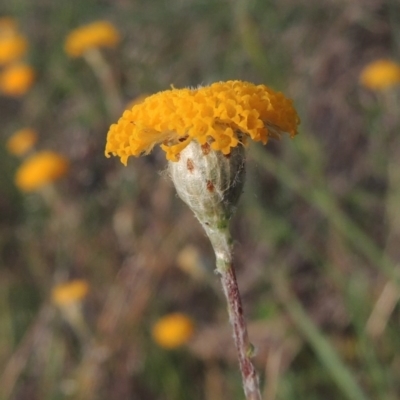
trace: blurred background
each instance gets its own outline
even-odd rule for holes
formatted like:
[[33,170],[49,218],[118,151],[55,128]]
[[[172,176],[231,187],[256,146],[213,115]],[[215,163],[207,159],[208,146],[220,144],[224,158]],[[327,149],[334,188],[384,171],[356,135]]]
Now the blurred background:
[[247,183],[231,227],[235,242],[236,269],[252,342],[258,350],[254,360],[261,378],[264,400],[363,399],[395,400],[400,397],[399,283],[400,237],[400,3],[393,0],[279,0],[185,0],[92,0],[80,1],[38,0],[1,0],[0,11],[0,399],[28,400],[41,399],[235,400],[244,398],[225,303],[214,268],[214,256],[209,242],[189,209],[178,199],[165,171],[165,155],[158,148],[147,157],[131,159],[125,168],[117,158],[105,159],[104,150],[107,130],[133,102],[157,91],[235,79],[267,85],[293,99],[302,121],[298,137],[248,146]]

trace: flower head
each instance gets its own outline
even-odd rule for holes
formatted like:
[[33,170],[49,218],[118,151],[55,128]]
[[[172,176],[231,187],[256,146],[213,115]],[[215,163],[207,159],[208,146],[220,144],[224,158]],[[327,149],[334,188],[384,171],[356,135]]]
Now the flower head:
[[120,42],[120,36],[116,28],[109,21],[97,21],[78,28],[72,31],[67,37],[65,43],[65,52],[71,57],[78,57],[83,55],[88,50],[92,48],[103,47],[114,47]]
[[22,64],[18,64],[12,65],[4,69],[0,74],[0,92],[6,95],[13,96],[20,96],[24,94],[29,90],[33,83],[35,76],[34,70],[28,65],[20,63]]
[[361,71],[360,78],[360,83],[365,87],[372,90],[384,90],[400,83],[400,64],[394,62],[390,60],[385,59],[381,59],[373,62],[369,64]]
[[152,329],[152,335],[155,342],[160,346],[167,349],[173,349],[181,346],[189,341],[194,332],[194,323],[187,315],[180,313],[171,313],[158,320]]
[[19,156],[23,155],[29,151],[36,143],[38,137],[37,132],[30,128],[26,128],[19,130],[12,135],[8,140],[6,144],[7,149],[11,154]]
[[297,133],[299,118],[290,100],[281,93],[276,92],[264,85],[256,85],[241,81],[216,82],[210,86],[193,89],[174,89],[161,92],[148,97],[143,102],[124,112],[118,123],[111,126],[108,133],[105,154],[117,155],[125,165],[129,156],[136,156],[149,153],[156,144],[160,144],[170,161],[177,161],[180,153],[193,139],[202,145],[210,145],[212,150],[219,151],[228,156],[232,149],[246,142],[247,137],[265,144],[269,137],[279,136],[283,131],[293,136]]
[[12,18],[8,17],[0,18],[0,66],[14,61],[23,56],[27,49],[28,45],[26,38],[19,33],[17,29],[17,24]]
[[69,162],[65,157],[57,153],[50,151],[43,151],[33,155],[26,159],[24,163],[18,168],[15,178],[15,182],[18,188],[19,188],[23,191],[28,192],[34,191],[60,178],[66,174],[69,168]]
[[84,298],[85,298],[89,290],[89,284],[84,280],[77,279],[68,282],[56,285],[52,290],[51,296],[53,303],[59,306],[66,306],[78,302]]
[[19,35],[11,35],[13,36],[1,37],[0,35],[0,64],[2,65],[13,62],[23,56],[27,49],[27,41],[23,36]]

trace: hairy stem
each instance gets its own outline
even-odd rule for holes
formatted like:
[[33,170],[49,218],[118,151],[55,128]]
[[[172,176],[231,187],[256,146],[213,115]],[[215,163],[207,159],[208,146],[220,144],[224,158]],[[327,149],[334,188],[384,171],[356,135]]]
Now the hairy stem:
[[245,395],[247,400],[261,400],[261,396],[259,386],[259,379],[251,359],[253,352],[253,347],[248,338],[247,327],[244,317],[242,303],[234,269],[232,261],[232,251],[230,235],[228,229],[220,230],[215,230],[203,225],[212,244],[216,255],[216,270],[219,274],[224,293],[227,301],[230,322],[232,326],[234,339],[237,350]]

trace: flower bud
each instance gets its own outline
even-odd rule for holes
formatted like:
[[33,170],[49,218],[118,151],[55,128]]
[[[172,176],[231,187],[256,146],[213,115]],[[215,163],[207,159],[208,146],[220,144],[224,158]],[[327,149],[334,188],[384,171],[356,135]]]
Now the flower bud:
[[242,145],[232,148],[230,155],[225,155],[220,151],[214,151],[208,143],[201,145],[197,141],[193,141],[180,152],[179,160],[175,162],[169,162],[170,175],[180,198],[190,207],[198,219],[205,228],[218,230],[227,228],[228,222],[233,214],[242,191],[245,179],[245,151]]

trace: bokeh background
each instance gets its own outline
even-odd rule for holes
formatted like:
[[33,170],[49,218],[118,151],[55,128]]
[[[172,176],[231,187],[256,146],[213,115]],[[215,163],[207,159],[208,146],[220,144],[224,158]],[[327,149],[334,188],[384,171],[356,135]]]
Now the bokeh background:
[[[0,65],[0,75],[15,64],[29,66],[31,72],[11,79],[12,92],[0,76],[0,398],[21,400],[80,399],[197,400],[244,399],[225,304],[214,268],[214,258],[210,244],[189,209],[178,199],[165,171],[165,154],[157,149],[147,157],[130,160],[126,168],[115,158],[105,159],[104,148],[108,128],[136,98],[162,90],[235,79],[265,84],[291,97],[302,119],[299,136],[249,146],[247,182],[232,226],[238,279],[252,342],[257,349],[255,361],[262,383],[264,400],[363,399],[395,400],[400,397],[399,281],[400,237],[400,71],[400,3],[392,0],[279,0],[185,0],[96,0],[75,1],[45,0],[1,0],[0,48],[4,37],[19,36],[26,45],[13,60]],[[120,37],[111,44],[75,57],[65,52],[65,39],[77,27],[100,20],[112,23]],[[58,172],[49,177],[50,184],[28,189],[14,180],[22,164],[44,150],[57,155]],[[12,151],[9,140],[14,133],[28,127],[37,141],[21,156]],[[364,80],[365,67],[378,60],[390,60],[396,64],[380,63]],[[45,173],[42,164],[28,174],[28,182]]]

